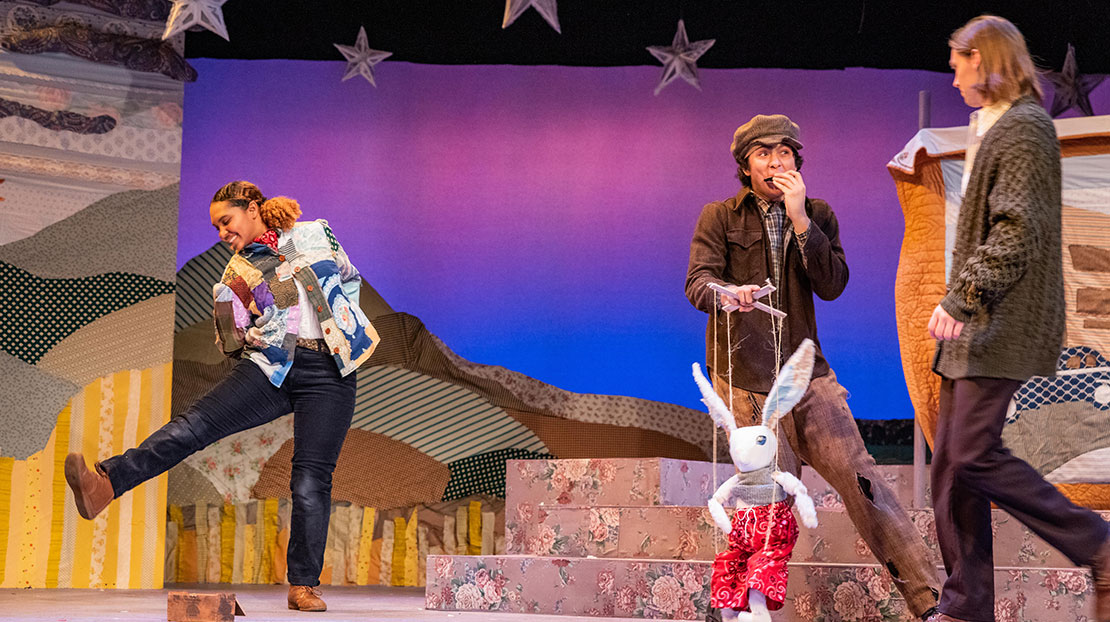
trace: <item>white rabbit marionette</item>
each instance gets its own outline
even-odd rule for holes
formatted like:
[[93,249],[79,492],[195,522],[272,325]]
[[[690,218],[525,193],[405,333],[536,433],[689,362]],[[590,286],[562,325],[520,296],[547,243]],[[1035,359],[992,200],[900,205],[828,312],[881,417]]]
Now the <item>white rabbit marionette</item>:
[[[793,495],[804,526],[815,528],[818,523],[813,501],[804,485],[793,474],[775,470],[778,442],[774,432],[780,419],[801,399],[810,382],[815,350],[813,342],[806,339],[783,366],[765,401],[761,425],[738,427],[729,409],[713,389],[696,362],[693,366],[694,376],[713,421],[728,432],[730,455],[739,472],[722,484],[707,503],[715,524],[728,535],[728,548],[717,555],[714,562],[711,586],[711,606],[721,609],[724,621],[771,622],[769,611],[783,607],[787,583],[787,564],[798,536],[798,528],[786,496]],[[723,506],[734,498],[736,510],[731,522]]]

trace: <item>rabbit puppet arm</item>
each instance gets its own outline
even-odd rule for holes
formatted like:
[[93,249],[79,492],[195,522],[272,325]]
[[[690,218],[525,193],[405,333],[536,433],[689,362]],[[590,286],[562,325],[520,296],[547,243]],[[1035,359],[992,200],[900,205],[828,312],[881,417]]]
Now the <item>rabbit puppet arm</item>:
[[795,496],[795,504],[804,525],[810,529],[818,527],[818,521],[814,503],[805,485],[791,473],[777,471],[772,474],[772,478],[779,484],[786,493]]
[[727,503],[732,493],[733,487],[737,484],[739,479],[736,474],[724,482],[717,490],[707,503],[710,513],[718,527],[727,534],[731,532],[732,528],[731,520],[724,508],[722,504]]
[[692,366],[693,375],[703,397],[702,401],[707,407],[709,413],[716,425],[729,433],[737,428],[734,418],[729,408],[713,389],[711,384],[702,372],[699,364],[695,362]]

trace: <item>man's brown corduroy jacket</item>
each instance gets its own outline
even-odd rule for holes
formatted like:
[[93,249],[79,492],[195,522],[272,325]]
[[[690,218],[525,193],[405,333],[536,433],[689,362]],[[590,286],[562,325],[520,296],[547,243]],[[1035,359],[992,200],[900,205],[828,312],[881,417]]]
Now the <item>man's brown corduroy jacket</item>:
[[[724,313],[718,309],[716,327],[713,314],[718,296],[706,286],[710,283],[742,285],[763,283],[770,275],[772,265],[761,212],[749,187],[745,188],[734,197],[705,205],[698,220],[692,241],[685,290],[687,297],[695,307],[709,314],[706,337],[708,367],[723,378],[728,376],[728,345],[732,344],[732,385],[749,391],[766,393],[773,383],[776,366],[771,316],[761,311]],[[829,367],[820,350],[814,311],[813,295],[832,301],[842,293],[848,281],[848,268],[840,242],[837,218],[824,200],[806,198],[806,211],[811,220],[804,251],[800,249],[793,234],[787,235],[782,282],[775,283],[774,304],[788,314],[782,322],[781,363],[807,338],[813,340],[818,349],[812,377],[828,375]],[[729,341],[727,329],[730,325],[732,335]]]

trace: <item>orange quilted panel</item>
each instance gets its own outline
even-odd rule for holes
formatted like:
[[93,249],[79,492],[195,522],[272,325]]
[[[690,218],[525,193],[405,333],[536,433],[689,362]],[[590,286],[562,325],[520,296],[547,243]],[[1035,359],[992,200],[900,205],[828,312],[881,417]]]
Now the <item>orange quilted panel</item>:
[[944,254],[945,202],[940,161],[919,154],[915,175],[911,176],[899,170],[890,169],[904,213],[905,229],[895,284],[897,327],[904,372],[911,401],[927,442],[932,445],[938,407],[939,378],[930,371],[936,343],[928,334],[927,327],[933,310],[945,293]]
[[1078,484],[1056,484],[1057,488],[1067,496],[1075,504],[1095,510],[1110,510],[1110,484],[1094,484],[1080,483]]

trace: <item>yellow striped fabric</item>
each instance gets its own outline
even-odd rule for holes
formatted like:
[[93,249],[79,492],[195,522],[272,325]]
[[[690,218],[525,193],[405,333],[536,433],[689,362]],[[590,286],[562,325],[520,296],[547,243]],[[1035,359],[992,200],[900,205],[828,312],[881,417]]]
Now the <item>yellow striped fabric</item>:
[[280,583],[284,577],[276,576],[273,560],[277,546],[278,524],[278,499],[271,498],[264,501],[260,510],[264,547],[260,559],[259,583]]
[[220,519],[220,560],[219,583],[231,583],[233,572],[235,549],[235,507],[229,502],[225,502],[221,510]]
[[[373,508],[364,508],[362,513],[361,524],[361,531],[359,539],[358,566],[356,584],[363,586],[370,584],[371,550],[373,542],[373,535],[376,510]],[[374,583],[378,583],[375,579]]]
[[208,543],[208,507],[206,503],[199,503],[194,506],[195,513],[194,516],[195,525],[196,559],[196,581],[204,584],[207,580],[207,562],[209,546]]
[[467,551],[469,555],[477,555],[481,554],[482,537],[481,522],[482,517],[481,512],[481,503],[477,501],[471,501],[469,504],[469,535]]
[[[374,508],[339,502],[332,506],[321,584],[334,585],[387,585],[420,587],[426,583],[426,560],[428,553],[442,553],[438,540],[451,547],[457,533],[462,537],[454,554],[467,554],[471,547],[479,547],[483,554],[489,554],[496,543],[495,514],[487,503],[467,501],[447,508],[412,507],[399,517],[392,510],[382,523],[380,536],[375,539],[375,529],[380,513]],[[166,558],[166,563],[177,563],[178,582],[263,584],[284,582],[290,505],[288,500],[272,498],[217,506],[201,501],[192,506],[169,508],[169,519],[177,531],[177,559]],[[442,518],[445,531],[440,537],[428,537],[433,523]],[[206,534],[201,548],[196,543],[197,533]],[[192,528],[188,516],[197,516],[196,529]],[[472,541],[471,530],[477,533]]]
[[179,547],[178,568],[177,581],[185,583],[195,583],[199,582],[197,563],[197,553],[198,549],[197,538],[197,532],[195,526],[185,530],[179,534]]
[[243,583],[243,578],[244,534],[243,530],[246,517],[246,505],[242,504],[238,505],[231,505],[229,502],[225,507],[230,509],[232,513],[233,527],[231,534],[231,542],[224,545],[232,549],[232,560],[231,583]]
[[[258,501],[251,501],[246,504],[236,507],[237,525],[241,527],[241,535],[237,529],[237,559],[241,549],[241,582],[248,584],[256,583],[257,579],[255,575],[255,557],[256,525],[259,518],[258,514],[259,506]],[[241,515],[242,520],[238,520]],[[239,541],[242,545],[238,546]]]
[[266,548],[265,535],[264,513],[265,507],[265,501],[253,501],[255,508],[254,512],[255,518],[253,525],[253,531],[254,535],[252,548],[254,557],[253,582],[263,584],[270,583],[270,575],[264,574],[263,561],[263,554]]
[[248,523],[243,526],[243,552],[242,583],[251,584],[258,582],[255,573],[255,540],[256,526]]
[[417,518],[418,507],[414,507],[406,526],[405,541],[404,568],[404,579],[403,584],[406,586],[416,586],[418,583],[418,576],[419,564],[417,535],[418,531],[418,516]]
[[11,506],[11,477],[14,465],[14,458],[6,457],[0,457],[0,563],[0,585],[4,584],[6,578],[7,560]]
[[217,584],[220,580],[222,565],[222,507],[213,504],[208,507],[207,523],[208,531],[207,543],[208,547],[205,577],[205,582]]
[[[66,491],[67,487],[63,471],[62,477],[51,477],[53,488],[52,493],[53,501],[51,509],[47,515],[50,521],[50,548],[48,556],[45,588],[58,588],[67,502]],[[65,458],[69,451],[70,431],[72,417],[71,406],[67,405],[59,415],[54,436],[51,440],[53,444],[53,468],[57,471],[63,470]]]
[[[382,584],[381,579],[383,541],[384,539],[380,538],[373,541],[371,545],[370,562],[370,566],[368,574],[368,583],[371,585],[377,585]],[[383,535],[385,528],[387,523],[383,523]],[[390,521],[388,525],[393,525]]]
[[392,585],[393,569],[394,540],[395,536],[395,521],[384,520],[382,527],[382,535],[380,553],[380,566],[379,583],[382,585]]
[[405,577],[405,563],[406,547],[405,543],[407,534],[406,529],[406,523],[404,517],[397,517],[393,519],[394,528],[393,532],[394,538],[394,543],[392,557],[391,585],[396,586],[403,586]]
[[345,584],[357,584],[358,564],[358,558],[361,547],[361,534],[363,507],[353,505],[348,507],[347,516],[347,526],[346,559],[347,563],[345,575]]
[[54,429],[44,447],[24,460],[0,459],[0,587],[123,588],[161,588],[164,575],[165,476],[144,484],[117,500],[93,522],[78,518],[64,479],[64,459],[69,452],[82,452],[89,464],[132,448],[169,418],[169,363],[142,370],[122,370],[94,380],[81,389],[58,415]]

